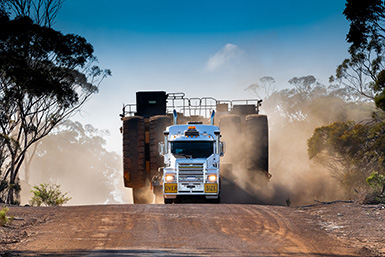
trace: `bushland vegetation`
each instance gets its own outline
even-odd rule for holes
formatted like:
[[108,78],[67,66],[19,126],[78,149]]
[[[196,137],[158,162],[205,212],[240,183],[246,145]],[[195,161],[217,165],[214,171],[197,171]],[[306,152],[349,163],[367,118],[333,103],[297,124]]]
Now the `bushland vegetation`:
[[46,136],[57,126],[82,107],[82,106],[90,96],[98,91],[98,85],[111,71],[103,70],[95,65],[96,58],[93,54],[93,47],[85,38],[72,34],[65,35],[51,28],[54,19],[63,1],[59,0],[0,0],[0,7],[0,201],[13,204],[19,203],[19,193],[21,189],[18,177],[21,168],[26,159],[26,153],[34,144]]
[[[347,87],[361,95],[366,101],[374,103],[377,109],[373,111],[371,119],[356,121],[341,121],[317,128],[308,142],[309,157],[325,164],[338,179],[344,187],[348,197],[356,197],[361,194],[365,203],[384,202],[385,174],[385,63],[384,57],[385,45],[385,5],[383,1],[375,0],[367,1],[347,0],[344,14],[350,23],[350,29],[347,35],[347,41],[350,45],[349,51],[350,57],[342,62],[337,69],[336,75],[331,77],[331,81]],[[369,185],[371,190],[367,191]]]
[[32,191],[33,195],[31,198],[30,203],[33,207],[34,205],[39,206],[43,204],[46,206],[60,206],[66,203],[73,198],[70,197],[66,195],[68,195],[67,191],[66,193],[62,193],[60,189],[60,185],[55,185],[57,184],[52,185],[44,183],[43,183],[39,185],[41,186],[34,186]]
[[[297,202],[301,195],[308,199],[312,197],[325,197],[329,200],[337,195],[327,195],[336,189],[323,173],[320,167],[326,168],[328,172],[339,184],[345,198],[361,199],[365,202],[383,201],[384,197],[385,153],[385,58],[385,4],[378,0],[365,1],[355,0],[347,0],[344,14],[350,24],[346,39],[350,46],[348,50],[350,56],[339,65],[334,75],[330,77],[328,85],[321,84],[313,75],[292,78],[288,82],[292,88],[276,91],[274,78],[265,76],[257,83],[251,85],[245,90],[259,97],[265,95],[263,109],[268,113],[271,132],[271,150],[275,151],[271,163],[276,172],[283,174],[283,181],[278,190],[281,194],[295,196]],[[301,158],[303,148],[307,148],[307,154],[311,161],[309,165],[299,165],[306,162]],[[308,139],[304,146],[304,136]],[[295,177],[294,181],[290,182],[291,177]],[[297,170],[307,170],[302,173]],[[276,161],[274,156],[279,156]]]
[[[340,167],[335,163],[334,155],[313,157],[316,152],[312,152],[311,161],[309,157],[307,140],[313,135],[315,128],[337,123],[353,124],[372,120],[372,115],[376,108],[373,102],[364,97],[352,87],[335,82],[330,82],[327,86],[311,75],[294,77],[288,81],[290,88],[281,90],[264,90],[265,86],[275,88],[273,84],[275,80],[270,77],[268,84],[266,79],[250,86],[247,90],[257,96],[265,95],[262,107],[262,111],[268,115],[270,131],[270,166],[272,175],[271,184],[272,190],[267,192],[265,198],[272,198],[267,203],[284,204],[288,198],[293,206],[311,204],[313,200],[330,201],[346,198],[348,189],[342,182],[341,177],[346,167]],[[365,179],[371,172],[367,172],[361,179],[362,183],[366,185]],[[320,142],[313,142],[314,147],[321,147]],[[347,127],[342,127],[343,132]],[[340,169],[335,170],[336,166]]]
[[108,151],[105,147],[106,143],[105,137],[109,135],[109,131],[99,130],[90,125],[84,125],[79,122],[68,120],[52,130],[50,134],[37,143],[28,154],[28,165],[24,166],[24,170],[21,174],[23,189],[21,195],[23,199],[29,199],[31,185],[46,184],[58,184],[65,192],[69,192],[72,198],[70,204],[91,204],[114,203],[115,195],[123,186],[121,182],[121,157],[116,153]]

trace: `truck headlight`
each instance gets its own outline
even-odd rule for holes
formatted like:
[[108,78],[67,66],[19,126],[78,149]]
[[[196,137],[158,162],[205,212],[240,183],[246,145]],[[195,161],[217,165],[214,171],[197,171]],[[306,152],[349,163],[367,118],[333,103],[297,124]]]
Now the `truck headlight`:
[[217,180],[217,175],[213,174],[212,175],[208,175],[208,181],[212,182],[216,182]]
[[166,182],[170,182],[174,180],[174,175],[166,175],[165,178]]

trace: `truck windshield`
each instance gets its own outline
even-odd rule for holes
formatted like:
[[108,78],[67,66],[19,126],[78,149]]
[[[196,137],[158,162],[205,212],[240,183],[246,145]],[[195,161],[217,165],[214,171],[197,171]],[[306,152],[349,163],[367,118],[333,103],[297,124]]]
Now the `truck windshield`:
[[180,141],[176,142],[171,142],[171,152],[175,157],[180,158],[206,158],[213,154],[213,148],[214,142],[212,141]]

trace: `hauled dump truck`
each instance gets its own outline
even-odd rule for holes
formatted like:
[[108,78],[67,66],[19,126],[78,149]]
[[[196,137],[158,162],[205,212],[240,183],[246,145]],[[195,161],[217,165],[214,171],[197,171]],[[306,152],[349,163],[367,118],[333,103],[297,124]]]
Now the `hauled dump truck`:
[[[124,105],[121,117],[123,124],[121,131],[123,135],[123,171],[124,185],[132,189],[134,203],[169,203],[176,202],[186,199],[201,199],[211,202],[219,202],[223,195],[230,196],[234,190],[230,190],[225,194],[225,184],[229,188],[233,187],[240,177],[255,186],[265,184],[271,176],[268,172],[268,127],[266,115],[260,115],[259,110],[262,100],[254,100],[220,101],[210,97],[198,98],[186,98],[184,93],[167,93],[162,91],[136,93],[136,104],[130,104]],[[223,157],[225,145],[222,141],[226,142],[227,153]]]

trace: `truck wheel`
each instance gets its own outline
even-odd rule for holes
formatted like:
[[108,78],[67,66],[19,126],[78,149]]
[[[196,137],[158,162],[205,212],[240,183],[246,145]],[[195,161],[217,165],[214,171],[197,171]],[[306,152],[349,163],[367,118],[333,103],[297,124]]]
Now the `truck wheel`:
[[145,186],[146,177],[145,166],[145,149],[144,126],[144,121],[143,117],[135,116],[130,117],[125,117],[123,120],[123,125],[122,129],[123,137],[123,161],[124,183],[125,187],[129,187],[134,189],[138,189]]
[[248,149],[246,156],[247,161],[246,163],[248,170],[252,172],[257,171],[264,172],[268,176],[268,121],[266,115],[261,115],[255,114],[246,116],[246,132],[245,134],[247,138],[246,143],[246,149]]
[[165,131],[166,127],[172,125],[172,120],[171,116],[161,115],[151,117],[149,121],[150,123],[149,137],[150,137],[149,147],[150,155],[150,176],[151,178],[158,173],[158,168],[164,166],[164,157],[160,156],[158,150],[158,146],[159,142],[164,142],[164,136],[163,131]]
[[160,204],[163,203],[163,187],[161,186],[154,186],[154,188],[155,202],[156,204]]
[[134,204],[152,204],[153,202],[153,196],[152,191],[148,185],[145,186],[140,188],[133,188],[133,200]]
[[221,140],[226,143],[226,152],[222,159],[224,163],[240,163],[240,161],[244,153],[240,150],[243,149],[243,136],[242,138],[243,132],[241,118],[239,115],[229,114],[220,118],[219,125],[222,137]]

